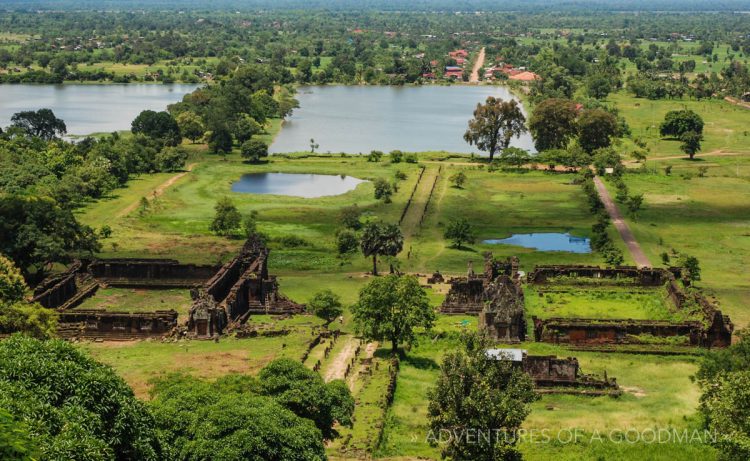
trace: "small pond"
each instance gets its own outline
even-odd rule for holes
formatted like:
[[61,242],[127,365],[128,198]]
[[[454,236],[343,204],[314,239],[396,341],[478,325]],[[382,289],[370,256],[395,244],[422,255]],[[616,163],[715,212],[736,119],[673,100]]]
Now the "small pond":
[[582,237],[577,237],[573,236],[568,233],[531,233],[529,234],[513,234],[511,237],[503,239],[492,239],[484,240],[483,243],[488,244],[500,244],[520,246],[526,248],[532,248],[541,251],[562,251],[576,253],[591,253],[590,239]]
[[250,173],[242,175],[240,179],[232,185],[232,191],[242,193],[282,195],[310,198],[339,195],[353,190],[360,184],[367,181],[353,177],[341,175],[307,174],[281,173]]

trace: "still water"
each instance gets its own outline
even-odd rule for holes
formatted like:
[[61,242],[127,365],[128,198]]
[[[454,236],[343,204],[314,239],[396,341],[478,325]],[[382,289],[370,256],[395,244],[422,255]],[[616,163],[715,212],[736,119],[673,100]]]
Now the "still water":
[[16,85],[0,85],[0,126],[4,127],[10,124],[10,119],[15,112],[50,108],[58,118],[64,119],[69,135],[81,135],[130,129],[132,120],[143,110],[149,109],[158,111],[165,110],[168,105],[181,100],[184,95],[198,87],[192,84],[112,84],[100,85],[96,84],[28,85],[24,84]]
[[367,182],[351,176],[337,175],[306,174],[272,173],[252,173],[243,175],[240,179],[232,185],[232,191],[241,193],[264,194],[283,195],[310,198],[339,195],[355,189],[360,183]]
[[[395,149],[412,152],[427,151],[445,151],[463,153],[478,152],[462,139],[477,103],[482,102],[489,96],[500,97],[507,100],[513,97],[507,88],[496,86],[457,86],[413,86],[399,87],[377,86],[313,86],[300,88],[296,96],[301,105],[284,124],[281,131],[270,148],[272,153],[309,151],[311,138],[319,145],[318,152],[367,153],[372,150],[390,151]],[[512,145],[534,151],[531,137],[527,134],[512,140]]]
[[576,253],[591,253],[590,239],[581,237],[576,237],[572,236],[568,233],[532,233],[530,234],[515,234],[508,238],[502,239],[494,239],[484,240],[483,243],[488,244],[501,244],[519,246],[526,248],[532,248],[541,251],[562,251]]

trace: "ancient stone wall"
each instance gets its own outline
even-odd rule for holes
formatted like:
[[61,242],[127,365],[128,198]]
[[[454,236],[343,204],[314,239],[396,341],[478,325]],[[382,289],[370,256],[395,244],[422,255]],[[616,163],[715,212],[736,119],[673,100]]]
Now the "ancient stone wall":
[[526,336],[525,303],[523,290],[518,280],[514,280],[506,275],[501,275],[486,285],[483,295],[484,305],[479,317],[479,329],[487,334],[492,340],[507,342],[515,342],[524,341]]
[[95,278],[110,285],[117,286],[183,287],[191,287],[201,283],[210,278],[216,273],[218,266],[212,265],[180,264],[177,260],[167,259],[98,259],[92,261],[88,266],[88,272]]
[[484,269],[481,274],[475,274],[470,261],[466,277],[455,277],[448,280],[451,287],[443,303],[440,308],[440,312],[446,314],[479,314],[488,300],[485,296],[485,291],[489,283],[504,275],[515,281],[518,277],[518,258],[514,257],[503,260],[495,260],[491,253],[485,253]]
[[104,310],[70,310],[59,313],[58,333],[61,337],[70,338],[132,339],[161,336],[167,333],[177,326],[177,312],[173,310],[144,313],[114,312],[108,312]]
[[551,279],[559,277],[605,279],[632,279],[635,284],[642,286],[660,286],[667,282],[672,274],[669,270],[656,268],[638,268],[634,266],[605,267],[578,265],[552,265],[550,266],[538,266],[527,275],[527,282],[533,284],[546,283]]
[[47,308],[56,308],[62,305],[76,294],[77,289],[76,276],[82,267],[81,261],[75,261],[65,272],[48,277],[37,286],[34,291],[34,295],[30,301],[36,303],[38,303]]

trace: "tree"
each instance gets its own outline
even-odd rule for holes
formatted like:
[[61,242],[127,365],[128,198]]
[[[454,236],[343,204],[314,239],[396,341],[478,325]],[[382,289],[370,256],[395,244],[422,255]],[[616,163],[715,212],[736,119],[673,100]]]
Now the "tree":
[[449,179],[452,182],[456,188],[461,189],[466,181],[467,177],[465,173],[463,171],[459,171],[451,176]]
[[450,222],[445,231],[444,238],[452,240],[454,247],[460,249],[463,243],[471,243],[474,239],[474,233],[473,228],[469,221],[465,218],[461,217]]
[[416,277],[389,275],[384,277],[374,279],[360,290],[358,301],[353,305],[351,309],[357,331],[368,339],[381,341],[390,340],[392,347],[392,352],[397,352],[400,344],[406,344],[411,345],[416,343],[416,328],[430,329],[435,321],[436,315],[430,304],[426,294]]
[[227,197],[224,197],[219,200],[215,206],[215,216],[210,226],[210,230],[218,235],[228,236],[233,234],[239,229],[242,218],[237,208],[231,200]]
[[51,140],[58,136],[63,136],[68,132],[64,121],[56,117],[52,110],[46,108],[35,111],[24,111],[16,113],[11,117],[11,126],[16,127],[21,129],[30,135],[46,140]]
[[699,262],[697,258],[693,256],[684,255],[680,258],[679,265],[683,268],[684,272],[683,276],[691,281],[696,281],[701,279],[701,270]]
[[371,222],[366,225],[362,233],[360,244],[361,249],[364,256],[373,258],[373,275],[377,276],[377,256],[396,256],[403,248],[404,237],[399,227],[394,224],[388,224],[376,222]]
[[474,112],[474,118],[470,120],[468,129],[464,135],[465,141],[471,145],[475,145],[478,149],[488,152],[490,162],[499,149],[504,149],[508,147],[512,138],[517,137],[526,132],[525,118],[518,103],[514,100],[507,101],[489,96],[484,104],[478,104]]
[[246,216],[242,223],[244,234],[247,238],[251,237],[258,234],[256,214],[252,212],[250,215]]
[[[184,461],[193,460],[238,460],[243,459],[275,461],[315,461],[326,458],[322,434],[313,421],[299,416],[272,397],[263,395],[255,378],[243,375],[226,375],[212,382],[182,375],[172,375],[155,383],[152,393],[153,398],[150,405],[166,450],[164,459]],[[300,393],[299,400],[307,395]]]
[[0,407],[8,411],[17,420],[33,428],[35,442],[42,459],[65,459],[74,460],[119,459],[160,460],[164,457],[153,419],[144,404],[136,399],[130,387],[109,367],[96,362],[70,343],[60,340],[41,341],[21,335],[14,335],[0,343]]
[[695,156],[701,149],[701,142],[703,138],[701,134],[691,130],[681,134],[679,138],[681,142],[680,149],[689,156],[690,159],[693,160]]
[[177,115],[176,120],[181,133],[185,138],[190,139],[193,144],[195,143],[197,139],[201,138],[205,132],[205,126],[200,116],[190,111],[186,111]]
[[577,132],[576,120],[578,113],[575,102],[565,99],[550,98],[539,103],[534,109],[529,122],[529,128],[534,139],[536,149],[540,152],[552,149],[564,149]]
[[612,85],[608,77],[602,74],[594,74],[587,79],[586,84],[586,89],[588,96],[597,99],[605,99],[612,89]]
[[311,370],[298,361],[290,359],[277,359],[270,363],[259,372],[258,377],[260,384],[260,394],[272,397],[277,402],[300,417],[312,420],[320,431],[325,439],[332,439],[338,435],[333,426],[336,422],[345,426],[351,426],[352,422],[351,418],[354,408],[354,400],[343,381],[337,379],[326,384],[319,374]]
[[339,220],[341,224],[347,228],[355,230],[359,230],[362,226],[360,219],[362,212],[356,204],[352,204],[354,205],[344,207],[341,209],[340,216]]
[[749,330],[741,330],[738,334],[739,340],[726,348],[714,348],[703,355],[697,374],[693,377],[702,391],[699,408],[704,417],[707,428],[718,436],[714,445],[722,452],[722,459],[739,461],[750,459],[750,427],[747,423],[750,419],[750,408],[746,403],[750,397],[750,343]]
[[25,281],[21,273],[11,260],[0,254],[0,302],[13,303],[22,301],[27,288]]
[[590,153],[597,149],[607,147],[611,145],[611,138],[615,137],[619,132],[619,126],[616,117],[607,111],[600,109],[591,109],[584,111],[577,121],[578,128],[578,138],[580,146],[587,152]]
[[159,151],[154,158],[154,162],[157,170],[161,172],[173,172],[181,170],[185,165],[188,155],[186,149],[179,147],[166,147]]
[[209,136],[208,143],[210,150],[215,153],[225,155],[231,152],[233,143],[231,135],[227,129],[223,127],[219,127],[212,131]]
[[247,159],[251,162],[256,163],[262,158],[268,157],[268,147],[263,141],[256,139],[251,139],[244,142],[241,147],[241,153],[242,157]]
[[254,136],[262,132],[262,127],[255,119],[248,115],[245,115],[240,117],[234,125],[234,136],[238,143],[242,144],[249,140]]
[[527,151],[523,149],[515,147],[508,147],[501,152],[500,161],[504,164],[518,168],[520,168],[531,160],[531,158]]
[[165,111],[157,112],[150,110],[144,110],[134,119],[131,125],[131,131],[135,134],[142,134],[152,139],[158,140],[168,146],[176,146],[181,143],[182,136],[177,122],[171,114]]
[[393,192],[392,186],[388,181],[383,178],[376,178],[374,185],[374,195],[375,199],[382,200],[386,203],[390,203]]
[[319,144],[315,142],[314,138],[311,138],[310,141],[310,152],[313,153],[314,153],[317,148],[319,148]]
[[481,460],[492,461],[521,460],[521,455],[516,447],[517,433],[530,411],[530,404],[537,399],[530,376],[510,361],[488,358],[486,350],[492,346],[488,339],[472,334],[463,338],[464,346],[463,350],[449,352],[444,356],[436,386],[428,391],[428,416],[430,423],[429,441],[435,444],[444,431],[459,435],[449,439],[442,447],[442,457],[460,461]]
[[12,260],[27,278],[33,269],[39,274],[51,262],[68,263],[76,253],[92,254],[100,249],[96,233],[93,229],[78,222],[71,210],[59,206],[52,199],[39,197],[0,195],[0,251]]
[[334,293],[329,289],[316,292],[308,303],[308,309],[314,314],[325,321],[327,325],[343,313],[343,307],[339,296]]
[[339,230],[336,235],[337,250],[340,255],[351,253],[356,251],[359,245],[359,239],[354,231],[350,229],[345,228]]
[[685,133],[692,131],[698,134],[703,134],[704,123],[700,115],[691,110],[678,110],[670,111],[665,115],[665,119],[660,126],[660,133],[662,137],[670,137],[678,139]]
[[642,207],[643,201],[643,194],[636,194],[638,195],[633,195],[628,198],[627,203],[627,207],[630,215],[632,219],[636,220],[638,214]]

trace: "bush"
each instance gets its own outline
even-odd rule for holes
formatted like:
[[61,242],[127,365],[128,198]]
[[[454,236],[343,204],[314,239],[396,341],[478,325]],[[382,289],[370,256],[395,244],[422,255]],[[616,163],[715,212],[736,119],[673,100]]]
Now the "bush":
[[359,239],[355,232],[349,229],[342,229],[337,232],[336,237],[337,249],[340,255],[356,252],[358,248],[359,244]]
[[268,157],[268,146],[264,142],[257,139],[251,139],[244,142],[241,146],[241,156],[247,159],[251,162],[256,163],[262,158]]
[[155,165],[158,171],[163,172],[173,172],[181,170],[185,165],[188,155],[186,150],[180,147],[165,147],[155,155]]
[[391,162],[394,163],[399,163],[403,160],[404,154],[399,150],[394,150],[390,152]]

